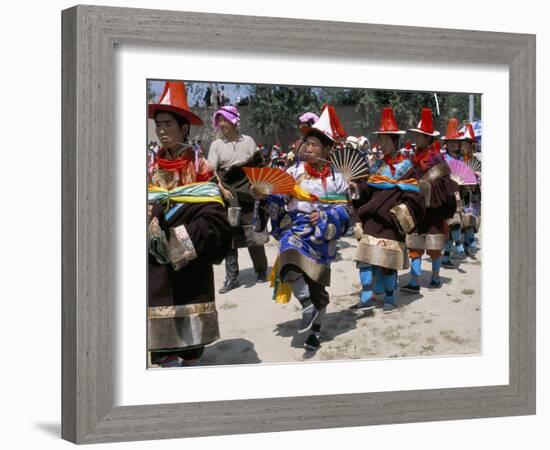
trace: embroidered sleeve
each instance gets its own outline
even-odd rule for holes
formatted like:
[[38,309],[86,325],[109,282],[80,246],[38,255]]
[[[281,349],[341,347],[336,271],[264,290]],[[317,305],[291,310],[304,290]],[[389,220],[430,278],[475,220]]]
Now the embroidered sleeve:
[[412,216],[406,204],[405,203],[401,203],[392,208],[389,212],[400,233],[403,235],[410,233],[415,227],[415,221]]
[[350,225],[349,220],[349,215],[346,207],[342,205],[337,205],[320,212],[320,216],[316,225],[314,234],[316,239],[322,239],[328,241],[339,239],[343,235],[346,233]]
[[404,194],[400,202],[389,210],[389,215],[392,220],[401,234],[405,235],[413,231],[420,222],[424,219],[426,211],[426,207],[424,198],[420,193],[412,191],[404,193]]
[[168,248],[169,259],[175,271],[178,270],[187,265],[192,260],[197,258],[197,253],[185,225],[181,225],[176,227],[170,228],[170,238]]

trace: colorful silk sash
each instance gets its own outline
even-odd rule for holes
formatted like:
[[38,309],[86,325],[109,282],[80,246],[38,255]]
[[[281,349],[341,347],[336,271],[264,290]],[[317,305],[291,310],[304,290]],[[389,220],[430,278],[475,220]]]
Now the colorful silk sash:
[[301,201],[305,201],[325,203],[347,203],[347,198],[346,194],[336,194],[332,193],[330,194],[326,194],[321,197],[310,193],[304,189],[297,185],[295,185],[290,195]]
[[413,178],[405,179],[402,180],[398,179],[394,179],[380,175],[376,174],[369,177],[367,184],[372,187],[379,189],[391,189],[397,187],[401,190],[408,191],[420,192],[417,179]]
[[214,183],[208,182],[197,182],[177,187],[169,191],[154,185],[148,185],[148,202],[187,203],[198,203],[215,202],[224,205],[218,186]]

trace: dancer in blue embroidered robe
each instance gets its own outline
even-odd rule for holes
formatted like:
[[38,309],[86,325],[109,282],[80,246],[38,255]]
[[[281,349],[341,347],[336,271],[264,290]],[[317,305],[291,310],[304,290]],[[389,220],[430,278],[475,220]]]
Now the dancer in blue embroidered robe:
[[346,233],[349,227],[349,215],[347,209],[347,200],[348,184],[340,173],[332,169],[326,158],[334,143],[345,134],[332,107],[326,106],[317,123],[304,130],[305,136],[300,152],[302,161],[287,170],[297,181],[297,185],[305,193],[301,198],[273,195],[268,197],[267,210],[271,220],[272,234],[279,242],[278,271],[277,276],[281,282],[290,284],[293,294],[302,305],[302,317],[297,333],[305,333],[312,330],[305,342],[306,349],[315,350],[319,348],[321,328],[330,296],[325,288],[330,285],[330,265],[336,254],[337,240]]

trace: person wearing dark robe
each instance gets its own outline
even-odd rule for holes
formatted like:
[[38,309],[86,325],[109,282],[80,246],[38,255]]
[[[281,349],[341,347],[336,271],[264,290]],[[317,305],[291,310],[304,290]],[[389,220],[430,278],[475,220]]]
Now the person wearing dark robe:
[[223,201],[217,184],[206,180],[214,174],[205,160],[195,160],[193,150],[189,153],[184,145],[188,137],[190,125],[202,125],[202,120],[190,111],[186,100],[184,83],[180,82],[167,82],[159,103],[149,105],[149,118],[155,120],[156,130],[161,146],[159,153],[163,158],[154,167],[148,190],[148,249],[147,346],[152,367],[177,367],[197,363],[207,345],[220,338],[217,312],[215,304],[213,265],[221,263],[230,247],[232,234],[226,215]]
[[354,191],[352,203],[362,224],[362,233],[359,241],[356,257],[362,287],[359,302],[351,308],[360,311],[367,311],[375,308],[374,293],[384,293],[383,313],[391,313],[395,307],[394,291],[397,283],[397,271],[409,268],[409,262],[405,247],[405,236],[423,219],[425,207],[414,173],[413,164],[400,153],[399,137],[406,132],[399,129],[391,107],[385,107],[382,113],[381,125],[376,132],[383,157],[375,162],[371,168],[372,172],[365,183],[350,185]]
[[[456,210],[453,216],[447,220],[449,228],[448,238],[444,250],[442,262],[442,266],[451,269],[456,268],[450,257],[453,244],[459,257],[465,256],[465,252],[462,240],[462,224],[464,209],[464,204],[458,189],[455,193],[456,201]],[[462,135],[458,128],[458,119],[452,118],[448,120],[447,132],[441,139],[446,143],[445,147],[446,151],[444,155],[446,161],[449,162],[454,159],[462,161],[461,149]]]
[[432,112],[431,108],[423,108],[420,121],[417,128],[410,129],[415,135],[416,145],[413,153],[410,158],[415,168],[415,174],[424,197],[426,209],[424,218],[411,233],[407,235],[406,243],[408,248],[411,265],[410,273],[411,277],[409,283],[400,289],[405,292],[414,293],[420,293],[419,278],[422,272],[422,256],[426,253],[430,256],[432,263],[432,270],[429,288],[437,288],[441,287],[440,273],[442,258],[442,251],[447,240],[448,230],[446,220],[452,217],[456,209],[456,202],[455,193],[458,187],[450,178],[450,170],[434,140],[440,133],[434,129]]

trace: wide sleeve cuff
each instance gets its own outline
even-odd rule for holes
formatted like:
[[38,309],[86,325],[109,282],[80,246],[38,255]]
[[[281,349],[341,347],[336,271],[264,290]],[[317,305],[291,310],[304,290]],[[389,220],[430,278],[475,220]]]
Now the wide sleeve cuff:
[[397,226],[401,234],[405,235],[411,232],[415,228],[415,223],[413,218],[406,204],[402,203],[392,208],[389,212],[394,222]]
[[187,265],[192,260],[197,258],[197,253],[185,225],[181,225],[170,229],[170,237],[168,251],[171,264],[176,271]]

